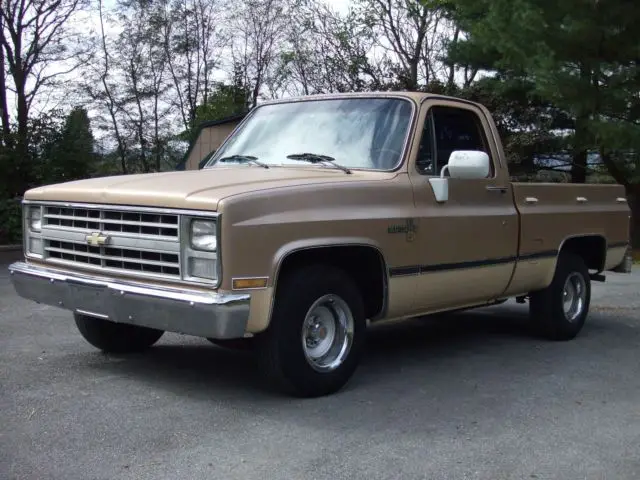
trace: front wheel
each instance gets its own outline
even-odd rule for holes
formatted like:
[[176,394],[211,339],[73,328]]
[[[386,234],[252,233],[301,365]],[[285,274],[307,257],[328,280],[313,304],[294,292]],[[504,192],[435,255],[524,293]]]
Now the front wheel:
[[164,331],[146,327],[117,323],[110,321],[79,314],[75,314],[74,316],[77,327],[84,339],[88,341],[93,346],[107,353],[131,353],[143,351],[157,342],[164,333]]
[[364,347],[365,320],[362,296],[357,286],[349,275],[338,268],[318,265],[304,267],[284,277],[280,283],[269,328],[257,338],[260,365],[268,378],[290,394],[302,397],[318,397],[336,392],[346,384],[357,368]]
[[559,256],[554,276],[551,284],[544,289],[530,294],[530,313],[536,330],[543,336],[552,340],[569,340],[575,338],[583,328],[589,310],[591,295],[591,285],[588,270],[582,258],[571,252],[563,252]]

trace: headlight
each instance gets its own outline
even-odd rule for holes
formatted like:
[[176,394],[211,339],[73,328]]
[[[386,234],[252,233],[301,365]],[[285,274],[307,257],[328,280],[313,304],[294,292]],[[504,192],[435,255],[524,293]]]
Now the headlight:
[[30,206],[28,210],[28,219],[29,229],[34,232],[40,232],[42,227],[42,218],[41,207],[37,206]]
[[216,221],[206,220],[193,220],[191,224],[191,243],[193,249],[204,251],[213,252],[217,250]]
[[183,241],[181,246],[182,254],[182,279],[187,282],[212,285],[219,281],[220,273],[220,266],[218,256],[218,228],[217,219],[198,217],[191,217],[184,215],[182,219],[181,228]]

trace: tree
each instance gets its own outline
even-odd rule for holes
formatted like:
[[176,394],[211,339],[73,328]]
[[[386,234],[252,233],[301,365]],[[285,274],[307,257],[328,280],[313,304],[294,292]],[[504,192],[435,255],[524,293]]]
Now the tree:
[[638,103],[637,93],[639,85],[637,24],[640,19],[640,11],[634,3],[623,0],[611,0],[607,2],[576,0],[557,3],[546,0],[451,0],[458,22],[469,35],[469,39],[459,44],[457,53],[481,67],[499,72],[505,76],[530,80],[535,86],[535,93],[569,113],[573,121],[570,147],[572,158],[572,181],[584,183],[587,173],[587,157],[589,152],[608,148],[605,132],[618,122],[626,122],[632,128],[633,118],[628,117]]
[[94,151],[94,138],[91,129],[91,123],[85,108],[81,107],[76,107],[71,110],[66,119],[59,138],[53,147],[49,158],[47,175],[52,182],[75,180],[89,177],[93,171],[96,158]]
[[[178,108],[174,101],[176,93],[169,71],[169,61],[164,39],[166,18],[163,4],[141,0],[121,0],[111,12],[104,10],[102,0],[98,0],[100,28],[100,53],[87,69],[81,88],[90,106],[97,110],[96,121],[97,129],[107,131],[119,160],[121,173],[159,171],[164,163],[167,143],[173,134],[173,124]],[[114,24],[122,29],[117,35],[107,35],[107,27]]]
[[123,28],[115,43],[115,53],[114,64],[122,79],[120,89],[123,97],[122,120],[123,127],[135,143],[135,150],[137,154],[135,161],[143,172],[159,171],[164,148],[167,125],[166,121],[173,109],[171,103],[164,100],[163,95],[169,91],[168,72],[168,54],[163,46],[162,29],[165,20],[156,5],[145,0],[127,0],[120,3],[120,23]]
[[121,124],[124,107],[124,100],[120,91],[121,89],[118,80],[113,78],[115,70],[114,66],[115,62],[111,50],[111,44],[107,35],[105,26],[108,20],[109,16],[104,7],[103,0],[98,0],[98,17],[100,28],[99,54],[95,56],[95,61],[89,64],[85,76],[81,82],[80,89],[92,105],[99,109],[98,119],[99,123],[98,128],[108,132],[116,146],[115,150],[119,160],[121,173],[126,175],[129,171],[128,164],[129,143]]
[[290,4],[287,0],[247,0],[237,3],[236,10],[231,13],[229,24],[229,35],[232,39],[231,46],[231,54],[234,68],[241,66],[243,84],[249,88],[249,96],[246,101],[252,108],[256,106],[265,85],[274,74],[278,52],[283,46],[286,36],[286,29],[294,19],[292,13],[294,4]]
[[[221,82],[214,84],[206,102],[198,106],[196,117],[196,126],[203,122],[208,121],[217,120],[245,113],[250,109],[247,100],[251,94],[250,90],[242,84],[242,79],[239,73],[235,79],[234,83],[228,84]],[[196,129],[194,128],[185,135],[190,141],[194,141],[193,134]]]
[[376,34],[378,48],[386,52],[388,66],[393,70],[399,89],[416,90],[427,87],[430,83],[436,81],[443,82],[452,77],[442,59],[452,26],[440,2],[435,1],[397,0],[355,0],[362,14],[364,23],[372,26]]
[[364,20],[360,12],[352,8],[342,15],[328,6],[315,0],[301,0],[296,5],[296,22],[292,22],[287,28],[285,41],[280,53],[270,89],[273,93],[282,94],[305,95],[334,92],[352,92],[385,89],[392,80],[385,67],[376,61],[374,50],[377,40],[374,29]]
[[[0,97],[2,113],[1,119],[5,142],[15,143],[17,157],[24,163],[28,162],[28,133],[29,112],[38,94],[45,88],[54,86],[57,80],[62,76],[72,72],[85,63],[91,50],[90,43],[79,41],[79,32],[74,32],[68,23],[74,14],[84,7],[86,0],[40,0],[36,2],[26,2],[22,0],[2,0],[0,11],[0,48],[3,52],[0,61],[3,71],[0,81],[0,89],[3,93]],[[13,91],[16,97],[17,113],[17,131],[15,137],[6,135],[10,131],[6,91]],[[24,164],[24,168],[17,168],[17,177],[12,179],[21,190],[26,189],[30,183],[28,176],[29,166]],[[5,61],[12,81],[11,85],[7,84],[7,78],[4,73]]]
[[167,0],[159,0],[164,7],[164,16],[162,36],[168,67],[175,89],[172,100],[180,115],[186,131],[194,127],[197,107],[200,103],[207,102],[211,86],[211,76],[214,69],[220,65],[218,58],[219,50],[225,42],[222,32],[224,22],[222,18],[223,7],[220,0],[174,0],[173,5]]
[[528,80],[505,78],[500,73],[480,79],[470,85],[453,88],[445,88],[443,93],[459,96],[485,105],[491,112],[498,129],[510,166],[510,172],[513,178],[522,181],[538,177],[541,171],[559,171],[564,173],[570,162],[557,155],[567,149],[567,140],[565,136],[559,135],[555,132],[572,128],[572,120],[565,111],[556,107],[549,101],[536,94],[534,84]]

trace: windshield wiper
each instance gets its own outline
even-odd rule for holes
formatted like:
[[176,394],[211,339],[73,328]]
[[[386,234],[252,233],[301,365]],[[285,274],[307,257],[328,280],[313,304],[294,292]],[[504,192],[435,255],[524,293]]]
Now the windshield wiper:
[[251,163],[253,164],[258,165],[264,168],[271,168],[266,164],[258,161],[257,157],[248,155],[229,155],[231,156],[222,157],[216,161],[223,162]]
[[335,158],[325,155],[316,154],[312,153],[301,153],[297,154],[290,154],[285,158],[296,160],[304,161],[309,162],[314,164],[321,163],[326,165],[330,165],[339,169],[343,170],[345,173],[350,174],[352,173],[348,168],[341,165],[335,163]]

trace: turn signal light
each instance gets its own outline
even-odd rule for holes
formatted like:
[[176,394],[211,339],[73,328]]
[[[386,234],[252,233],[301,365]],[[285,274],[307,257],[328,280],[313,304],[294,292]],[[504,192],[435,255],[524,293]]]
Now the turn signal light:
[[239,279],[232,279],[232,287],[234,290],[241,289],[248,289],[265,288],[267,285],[267,278],[243,278]]

